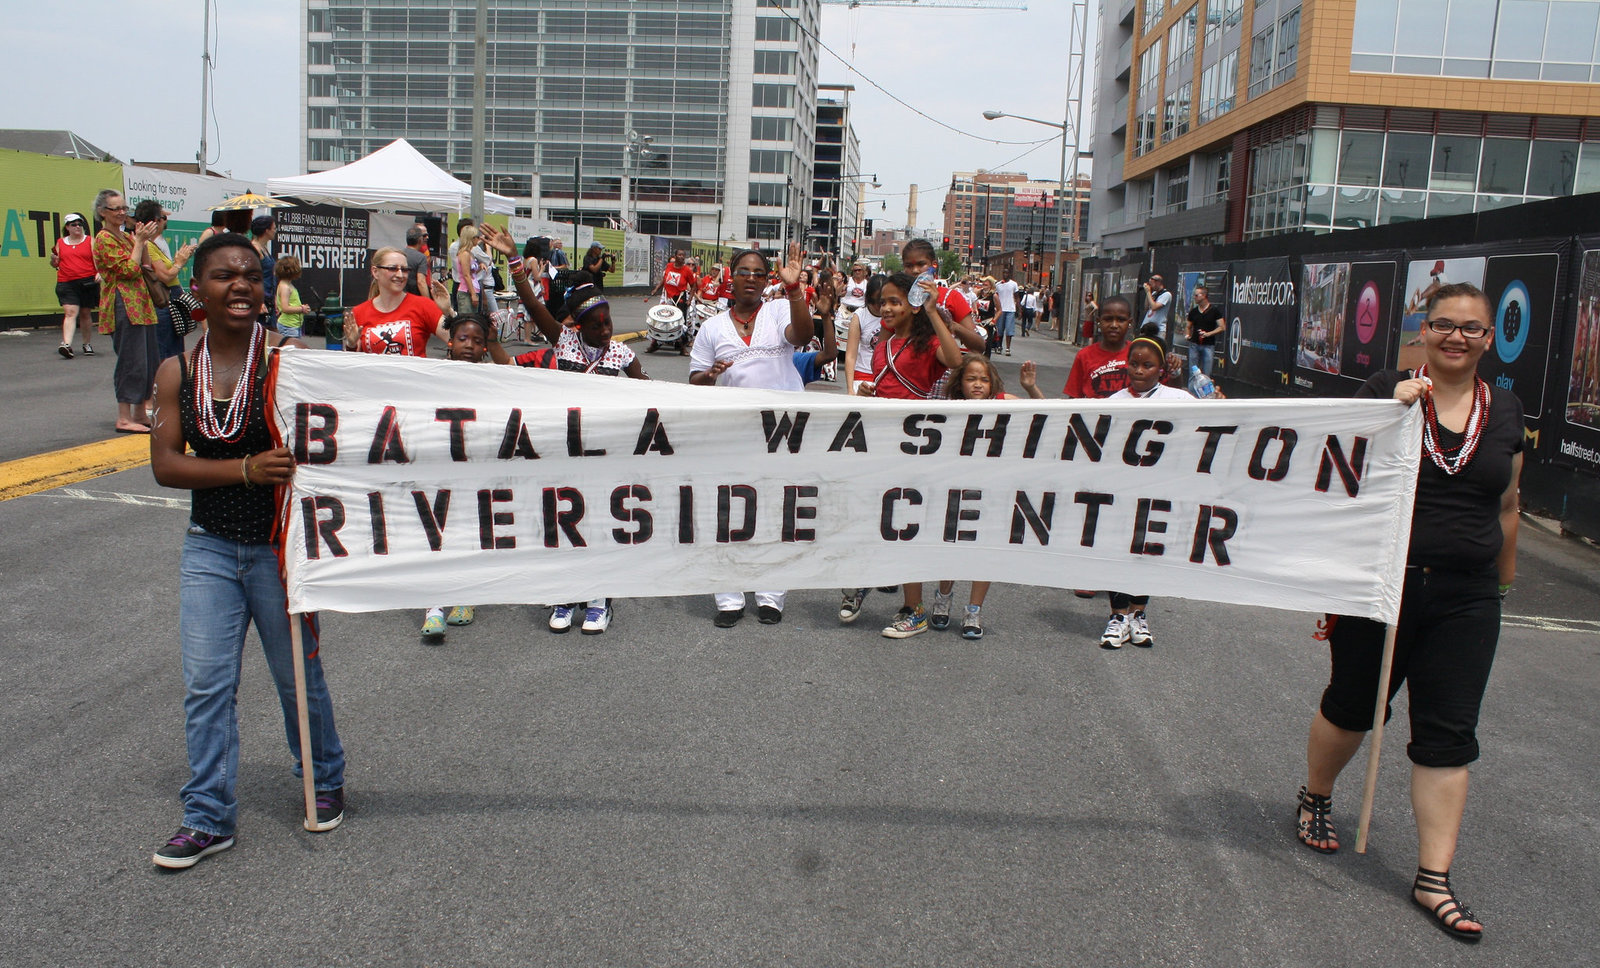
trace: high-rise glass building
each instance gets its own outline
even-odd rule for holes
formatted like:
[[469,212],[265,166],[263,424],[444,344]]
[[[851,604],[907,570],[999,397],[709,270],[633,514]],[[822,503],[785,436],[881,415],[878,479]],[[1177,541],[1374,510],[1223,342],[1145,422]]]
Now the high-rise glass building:
[[[517,198],[524,214],[603,225],[623,217],[624,194],[634,226],[645,233],[776,242],[803,224],[807,211],[800,187],[811,186],[816,112],[819,0],[490,0],[486,76],[485,188]],[[309,172],[338,167],[403,136],[437,164],[465,179],[470,173],[476,3],[472,0],[306,0],[303,8],[302,167]],[[633,133],[650,139],[644,152],[627,151]]]
[[1493,209],[1531,200],[1600,190],[1600,0],[1104,0],[1100,16],[1091,238],[1108,254],[1173,243],[1235,241],[1306,230],[1322,232]]

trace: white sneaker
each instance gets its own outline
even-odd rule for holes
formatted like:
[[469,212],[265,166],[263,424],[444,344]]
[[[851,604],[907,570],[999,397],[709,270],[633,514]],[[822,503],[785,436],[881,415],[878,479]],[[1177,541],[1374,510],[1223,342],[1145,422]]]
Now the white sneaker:
[[548,625],[551,632],[562,633],[569,631],[573,622],[574,607],[570,605],[557,605],[552,608]]
[[1149,630],[1145,612],[1136,610],[1131,616],[1128,623],[1128,639],[1134,646],[1148,648],[1153,646],[1153,638]]
[[587,608],[581,630],[583,635],[595,635],[604,633],[608,628],[612,615],[612,610],[608,601],[607,604],[599,606],[592,605]]
[[1119,649],[1130,640],[1130,624],[1127,616],[1113,613],[1109,619],[1099,644],[1102,649]]

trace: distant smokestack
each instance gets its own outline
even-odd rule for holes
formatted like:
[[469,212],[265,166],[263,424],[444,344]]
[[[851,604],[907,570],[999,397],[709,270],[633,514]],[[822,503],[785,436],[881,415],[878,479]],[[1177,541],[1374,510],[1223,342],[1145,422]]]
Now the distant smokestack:
[[907,228],[914,231],[917,226],[918,202],[918,186],[915,184],[910,185],[907,214]]

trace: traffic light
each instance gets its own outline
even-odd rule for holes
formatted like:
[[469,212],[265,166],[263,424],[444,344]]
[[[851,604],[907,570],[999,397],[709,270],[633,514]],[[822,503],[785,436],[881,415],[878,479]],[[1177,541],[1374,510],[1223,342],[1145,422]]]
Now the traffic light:
[[973,253],[974,247],[973,243],[969,242],[967,246],[967,249],[969,256]]
[[950,249],[951,241],[950,235],[944,235],[941,247],[941,251],[947,251]]
[[865,218],[863,221],[863,234],[867,236],[873,235],[873,219],[869,218]]

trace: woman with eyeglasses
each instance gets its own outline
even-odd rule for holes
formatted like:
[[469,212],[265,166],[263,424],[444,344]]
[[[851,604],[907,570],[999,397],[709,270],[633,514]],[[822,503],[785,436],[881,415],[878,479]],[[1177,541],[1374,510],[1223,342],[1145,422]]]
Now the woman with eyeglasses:
[[82,332],[83,336],[82,351],[87,356],[94,355],[91,324],[87,314],[98,302],[100,290],[95,268],[92,242],[89,237],[87,223],[81,215],[69,212],[63,224],[63,234],[52,248],[49,258],[50,264],[57,272],[56,294],[63,311],[62,340],[57,352],[66,360],[74,357],[72,345],[78,329],[79,315],[83,314]]
[[[1422,336],[1427,363],[1413,371],[1383,371],[1370,378],[1357,396],[1394,400],[1423,407],[1422,449],[1388,700],[1406,683],[1409,691],[1411,795],[1420,845],[1412,899],[1442,931],[1462,941],[1477,942],[1484,925],[1456,896],[1449,879],[1468,790],[1468,765],[1480,755],[1475,726],[1497,644],[1502,600],[1514,581],[1523,432],[1523,406],[1510,391],[1490,386],[1476,374],[1479,361],[1493,343],[1494,312],[1485,294],[1471,284],[1449,284],[1432,294]],[[1333,672],[1312,722],[1307,751],[1308,777],[1298,796],[1297,838],[1310,849],[1331,854],[1341,845],[1331,820],[1332,786],[1373,723],[1385,628],[1380,622],[1348,616],[1329,616],[1326,626]]]
[[[403,251],[393,247],[382,247],[375,252],[371,261],[372,282],[368,300],[353,308],[345,325],[345,345],[360,352],[425,357],[430,339],[436,340],[443,349],[448,350],[449,335],[442,323],[457,314],[450,305],[448,292],[442,282],[434,281],[431,299],[408,293],[406,289],[409,265]],[[498,340],[491,336],[490,354],[496,363],[505,363],[508,358]]]
[[159,221],[141,224],[130,233],[126,230],[130,223],[127,202],[120,193],[106,188],[98,193],[94,206],[104,225],[93,242],[94,264],[101,278],[99,325],[101,333],[112,335],[117,361],[112,380],[119,410],[114,429],[119,433],[149,433],[148,415],[156,369],[161,361],[157,336],[157,318],[143,269],[145,246],[161,231]]
[[[696,337],[690,356],[690,383],[697,386],[731,386],[803,391],[803,383],[793,357],[811,341],[815,327],[802,284],[802,252],[798,243],[789,244],[786,263],[778,267],[778,279],[786,298],[763,302],[762,295],[772,265],[764,254],[754,249],[737,252],[732,259],[732,301],[728,309],[705,322]],[[747,604],[744,591],[716,593],[716,628],[732,628],[742,619]],[[786,591],[757,591],[755,597],[760,624],[781,623]]]

